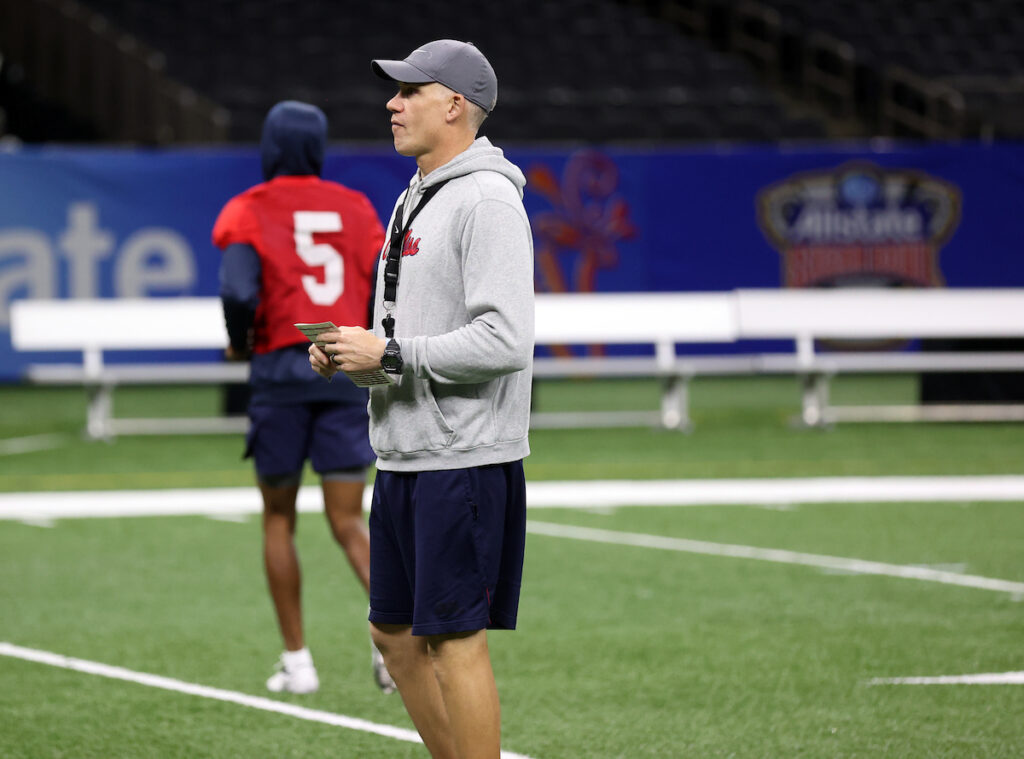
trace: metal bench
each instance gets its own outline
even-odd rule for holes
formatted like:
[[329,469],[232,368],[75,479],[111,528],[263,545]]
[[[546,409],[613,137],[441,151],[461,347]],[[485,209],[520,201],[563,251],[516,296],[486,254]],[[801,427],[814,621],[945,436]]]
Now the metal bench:
[[11,305],[11,339],[16,350],[41,352],[80,351],[82,361],[72,364],[37,364],[29,366],[25,379],[35,384],[84,386],[88,394],[86,433],[92,439],[107,439],[120,434],[215,433],[245,431],[247,421],[242,417],[148,418],[115,418],[113,411],[113,391],[119,385],[223,384],[248,381],[248,364],[222,361],[112,364],[104,360],[110,351],[178,350],[225,349],[228,340],[220,303],[217,298],[157,298],[149,299],[53,300],[18,300]]
[[[661,408],[653,411],[579,412],[534,412],[533,427],[656,425],[675,430],[690,427],[688,388],[692,377],[774,374],[796,375],[803,387],[801,421],[810,426],[846,421],[947,420],[1024,420],[1024,405],[879,406],[839,407],[829,404],[829,382],[836,374],[959,371],[1024,371],[1024,353],[819,351],[820,340],[899,340],[935,337],[1024,337],[1024,289],[946,289],[906,290],[851,288],[839,290],[742,290],[708,293],[628,293],[538,294],[536,302],[536,344],[555,348],[552,356],[537,356],[533,372],[538,379],[585,377],[648,377],[662,380]],[[159,298],[128,300],[21,300],[11,306],[13,345],[24,351],[81,351],[81,363],[32,365],[26,379],[39,384],[82,385],[88,389],[87,435],[97,439],[122,434],[204,433],[245,430],[245,418],[123,419],[113,417],[113,388],[127,384],[213,384],[246,381],[248,365],[220,362],[110,364],[104,361],[105,352],[162,349],[223,349],[228,342],[218,298]],[[680,354],[678,345],[701,343],[731,344],[744,339],[792,339],[793,352],[696,356]],[[559,346],[647,345],[652,355],[575,355]]]
[[[1024,406],[1017,404],[969,404],[836,407],[829,402],[829,379],[838,374],[1024,371],[1024,352],[954,352],[946,353],[849,350],[849,341],[896,341],[920,338],[1024,338],[1024,289],[909,289],[847,288],[804,290],[735,290],[740,338],[794,340],[794,354],[763,356],[760,371],[796,374],[803,384],[802,422],[811,426],[850,421],[1011,421],[1024,419]],[[823,353],[817,349],[820,341],[847,341],[847,351]]]

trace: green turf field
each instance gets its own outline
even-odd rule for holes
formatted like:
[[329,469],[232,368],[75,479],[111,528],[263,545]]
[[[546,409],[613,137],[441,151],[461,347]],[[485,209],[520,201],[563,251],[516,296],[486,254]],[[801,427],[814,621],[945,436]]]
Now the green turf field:
[[[1024,685],[867,685],[874,678],[1024,671],[1024,603],[1019,594],[667,549],[600,543],[533,533],[529,536],[519,631],[490,636],[502,698],[505,748],[537,759],[707,757],[1016,757],[1024,755]],[[0,520],[0,641],[260,697],[280,645],[261,573],[258,518],[235,523],[200,517],[62,520],[50,529]],[[694,383],[695,431],[690,435],[644,430],[534,432],[527,472],[533,480],[992,474],[1020,474],[1024,425],[847,425],[827,431],[791,428],[799,397],[792,380],[746,380]],[[425,757],[424,748],[395,739],[0,656],[0,757]],[[531,510],[531,521],[927,567],[1024,583],[1024,503],[807,504],[781,510],[742,505]],[[107,445],[77,439],[84,415],[81,392],[0,387],[0,440],[58,434],[59,447],[0,456],[0,491],[239,486],[252,482],[236,437],[123,438]],[[317,513],[300,519],[308,639],[321,672],[321,692],[276,700],[410,729],[399,699],[380,695],[371,681],[363,595]],[[537,399],[544,410],[657,404],[657,388],[649,383],[542,384]],[[213,391],[160,390],[119,393],[119,413],[189,413],[218,407]],[[910,400],[915,388],[906,378],[839,383],[833,394],[839,401]]]
[[[791,421],[799,409],[799,389],[792,377],[698,380],[693,383],[692,402],[695,429],[690,435],[653,429],[535,431],[531,436],[533,454],[527,461],[527,477],[539,480],[619,478],[623,479],[877,475],[999,474],[1020,472],[1024,443],[1024,424],[848,424],[829,430],[793,428]],[[80,439],[85,417],[84,393],[77,389],[0,387],[0,452],[6,439],[59,435],[60,445],[35,452],[0,456],[0,491],[239,486],[252,483],[249,465],[242,461],[240,436],[127,437],[100,444]],[[641,381],[540,382],[535,396],[538,411],[658,407],[658,384]],[[115,408],[120,416],[200,415],[217,413],[220,398],[213,388],[124,388],[116,392]],[[835,381],[832,394],[836,403],[912,402],[916,391],[911,377],[839,378]]]

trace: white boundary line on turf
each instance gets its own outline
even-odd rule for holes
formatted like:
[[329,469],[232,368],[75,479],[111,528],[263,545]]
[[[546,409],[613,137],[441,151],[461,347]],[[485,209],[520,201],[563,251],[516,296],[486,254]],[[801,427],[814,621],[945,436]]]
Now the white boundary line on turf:
[[627,506],[732,505],[786,505],[798,503],[901,502],[1024,501],[1024,476],[976,476],[888,477],[776,478],[692,480],[622,480],[555,482],[528,482],[527,487],[528,503],[534,507],[582,508]]
[[[305,720],[374,734],[406,742],[423,743],[415,731],[305,707],[262,697],[190,683],[174,679],[81,659],[72,658],[50,652],[18,646],[5,642],[0,642],[0,655],[166,690],[232,703],[269,712],[273,712]],[[503,759],[531,759],[525,755],[504,751],[500,754]]]
[[66,445],[68,441],[68,436],[62,433],[48,433],[0,440],[0,456],[14,455],[56,448]]
[[958,684],[979,685],[999,685],[1003,684],[1024,685],[1024,670],[1015,672],[995,673],[981,673],[977,674],[922,677],[873,678],[866,683],[869,685],[954,685]]
[[927,581],[987,590],[1010,593],[1016,598],[1024,598],[1024,583],[907,565],[890,564],[865,560],[795,552],[786,550],[737,545],[573,526],[528,520],[527,531],[535,534],[609,544],[624,545],[735,558],[744,558],[817,567],[863,574],[879,575]]
[[[895,502],[1024,502],[1024,476],[953,476],[945,477],[866,477],[712,480],[632,480],[545,482],[527,482],[527,500],[530,508],[611,508],[633,506],[753,505],[779,506],[800,503]],[[39,520],[64,518],[252,514],[263,510],[256,487],[232,488],[12,493],[0,493],[0,519]],[[298,511],[322,511],[322,497],[319,485],[301,487],[298,500]],[[363,503],[368,509],[371,493],[367,487]]]

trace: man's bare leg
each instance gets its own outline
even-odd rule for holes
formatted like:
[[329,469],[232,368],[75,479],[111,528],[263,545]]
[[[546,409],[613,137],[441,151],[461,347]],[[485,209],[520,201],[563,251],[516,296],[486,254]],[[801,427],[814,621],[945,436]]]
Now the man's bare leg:
[[428,649],[447,715],[450,734],[459,759],[500,759],[500,702],[490,659],[485,629],[478,631],[428,637]]
[[264,503],[263,522],[264,544],[264,561],[268,584],[285,647],[289,651],[296,651],[304,648],[301,602],[301,572],[294,544],[294,536],[296,521],[296,501],[298,486],[273,487],[259,483]]
[[368,594],[369,588],[370,556],[368,532],[363,520],[362,503],[364,487],[364,481],[325,480],[322,484],[326,515],[334,537],[345,553],[349,563]]
[[452,737],[444,701],[426,638],[411,636],[411,626],[370,624],[374,642],[383,654],[386,665],[397,685],[407,711],[433,759],[461,759],[461,755],[457,753]]

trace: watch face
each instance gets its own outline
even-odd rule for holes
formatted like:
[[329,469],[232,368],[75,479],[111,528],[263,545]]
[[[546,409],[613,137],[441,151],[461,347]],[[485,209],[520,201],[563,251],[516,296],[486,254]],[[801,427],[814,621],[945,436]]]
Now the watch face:
[[396,373],[401,372],[403,365],[403,361],[399,347],[393,340],[386,348],[381,360],[381,365],[384,370],[390,373]]

